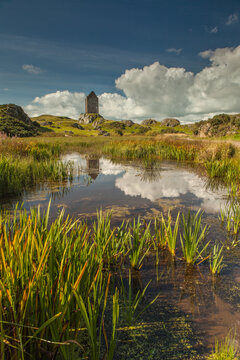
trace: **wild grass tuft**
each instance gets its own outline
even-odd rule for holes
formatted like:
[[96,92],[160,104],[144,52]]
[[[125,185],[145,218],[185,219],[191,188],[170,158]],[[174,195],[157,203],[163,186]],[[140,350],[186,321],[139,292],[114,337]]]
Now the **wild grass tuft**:
[[229,333],[225,339],[221,342],[217,341],[215,343],[215,347],[212,351],[211,355],[206,359],[211,360],[237,360],[239,359],[239,355],[236,346],[235,336],[230,331]]
[[162,215],[162,221],[164,228],[166,241],[168,249],[173,256],[175,256],[176,244],[178,235],[179,223],[179,219],[180,213],[178,213],[175,223],[174,228],[172,225],[172,217],[170,212],[169,211],[167,220],[164,219]]
[[209,242],[203,246],[201,246],[203,241],[205,238],[208,229],[207,225],[203,228],[201,223],[202,217],[202,213],[200,209],[195,215],[188,214],[187,219],[182,213],[183,232],[180,236],[182,248],[183,255],[185,260],[186,260],[187,264],[194,264],[198,259],[203,260],[202,255],[207,248],[209,244]]
[[222,262],[223,262],[223,257],[222,252],[224,247],[223,245],[220,249],[219,246],[220,245],[214,245],[214,246],[209,258],[210,268],[212,275],[218,275],[224,266]]

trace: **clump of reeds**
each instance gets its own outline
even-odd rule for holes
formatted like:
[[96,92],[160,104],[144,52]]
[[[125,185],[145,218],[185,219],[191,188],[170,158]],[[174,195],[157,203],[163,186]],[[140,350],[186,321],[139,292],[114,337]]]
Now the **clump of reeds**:
[[[0,359],[24,359],[41,357],[70,359],[75,347],[84,358],[90,355],[90,359],[99,359],[105,354],[107,359],[113,359],[117,333],[117,326],[119,319],[119,292],[121,288],[110,291],[111,268],[113,264],[120,269],[124,258],[129,254],[131,266],[135,268],[140,268],[146,252],[145,244],[141,247],[141,235],[145,243],[148,239],[149,225],[145,226],[140,220],[129,225],[123,224],[117,228],[111,228],[110,215],[103,216],[100,211],[97,221],[90,227],[84,222],[74,221],[68,217],[65,220],[63,210],[53,224],[49,223],[50,203],[47,211],[42,215],[39,210],[32,210],[30,214],[23,210],[17,208],[12,216],[6,212],[0,212],[0,334],[1,342]],[[146,291],[146,287],[134,301],[134,312]],[[112,315],[110,319],[106,319],[105,312],[111,303]],[[140,243],[140,251],[136,248]]]
[[212,351],[211,355],[206,359],[210,360],[237,360],[239,359],[239,355],[238,350],[236,345],[235,334],[234,336],[232,332],[229,332],[229,333],[225,339],[221,342],[217,341],[215,343],[215,347]]
[[143,223],[141,221],[139,217],[136,222],[135,218],[131,227],[130,235],[128,241],[128,246],[129,260],[132,268],[139,270],[141,267],[144,259],[148,252],[151,246],[147,244],[150,238],[150,234],[149,230],[151,223],[148,224],[146,228],[145,228]]
[[69,179],[71,180],[73,176],[73,166],[71,162],[60,162],[56,160],[50,160],[38,161],[32,158],[19,159],[18,157],[9,156],[7,157],[0,154],[0,197],[10,195],[14,195],[21,194],[25,190],[34,186],[39,183],[49,181],[65,181]]
[[209,258],[210,268],[211,273],[214,275],[218,275],[224,266],[223,263],[223,256],[222,254],[224,247],[223,245],[220,249],[219,245],[214,245],[214,246]]
[[164,219],[162,215],[162,222],[164,229],[164,233],[168,249],[173,256],[175,256],[176,246],[177,239],[178,235],[179,223],[179,219],[180,213],[178,213],[174,226],[172,224],[172,217],[170,212],[169,211],[167,220]]
[[183,255],[185,260],[186,260],[187,264],[194,264],[198,259],[203,260],[202,255],[207,248],[209,244],[209,242],[202,247],[202,243],[205,238],[207,231],[207,224],[203,228],[201,222],[202,214],[200,209],[195,215],[188,214],[187,219],[182,213],[183,230],[183,234],[180,235]]

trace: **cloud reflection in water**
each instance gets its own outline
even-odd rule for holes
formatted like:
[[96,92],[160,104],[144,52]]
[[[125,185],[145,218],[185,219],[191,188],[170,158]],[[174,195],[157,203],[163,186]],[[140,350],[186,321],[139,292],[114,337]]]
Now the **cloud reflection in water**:
[[214,213],[219,212],[224,203],[222,191],[213,191],[206,189],[206,185],[203,179],[194,173],[181,168],[173,168],[171,166],[163,167],[159,177],[150,182],[142,178],[137,170],[133,168],[129,169],[122,177],[116,179],[115,183],[116,187],[123,191],[125,195],[134,196],[139,196],[147,199],[153,202],[165,198],[184,198],[188,194],[189,194],[198,201],[199,206],[205,210],[205,211]]

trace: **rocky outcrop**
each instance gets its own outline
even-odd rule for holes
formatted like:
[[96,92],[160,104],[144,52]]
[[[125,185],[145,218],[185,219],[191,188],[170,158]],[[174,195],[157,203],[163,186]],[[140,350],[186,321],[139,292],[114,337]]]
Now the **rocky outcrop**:
[[0,131],[10,136],[24,137],[33,136],[37,135],[40,127],[38,123],[32,121],[20,106],[13,104],[8,104],[4,105],[0,105]]
[[86,113],[84,114],[80,114],[79,118],[79,122],[82,124],[88,124],[93,123],[96,119],[100,118],[98,119],[103,119],[104,121],[104,118],[99,114],[90,114]]
[[238,114],[234,115],[220,114],[221,115],[217,115],[210,119],[203,121],[198,122],[200,123],[195,123],[193,129],[194,134],[198,136],[204,138],[202,137],[226,136],[236,134],[240,129],[240,115]]
[[121,120],[121,124],[122,122],[125,126],[129,127],[133,125],[135,123],[131,120]]
[[174,118],[167,118],[161,121],[161,125],[170,127],[174,127],[180,125],[180,121]]
[[146,119],[142,121],[141,124],[144,125],[150,126],[155,125],[159,122],[153,119]]

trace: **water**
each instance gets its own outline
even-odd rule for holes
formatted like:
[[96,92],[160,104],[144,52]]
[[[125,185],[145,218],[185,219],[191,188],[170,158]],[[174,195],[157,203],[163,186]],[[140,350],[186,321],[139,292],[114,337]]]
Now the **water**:
[[94,159],[89,160],[76,153],[63,156],[62,160],[66,161],[70,160],[74,162],[75,174],[72,183],[42,185],[33,191],[29,191],[16,198],[2,200],[0,204],[5,208],[12,208],[18,202],[24,202],[26,208],[40,205],[42,209],[46,208],[50,199],[52,200],[52,213],[56,213],[57,209],[64,207],[69,215],[82,217],[96,215],[96,209],[112,210],[114,218],[130,217],[140,215],[149,218],[162,212],[166,212],[170,209],[197,209],[201,207],[207,214],[218,214],[225,201],[226,189],[221,189],[212,191],[207,179],[201,177],[189,168],[178,165],[173,162],[164,162],[157,164],[151,169],[145,169],[141,166],[133,163],[115,164],[109,160],[102,158],[98,160]]
[[[210,275],[207,261],[194,269],[187,268],[179,252],[175,261],[165,252],[160,253],[158,267],[154,255],[147,257],[141,270],[134,275],[135,291],[144,287],[152,279],[147,296],[150,301],[159,293],[159,297],[152,307],[147,310],[142,319],[142,324],[129,335],[126,331],[121,330],[116,359],[184,359],[197,358],[199,354],[204,356],[214,344],[215,338],[220,338],[227,335],[229,328],[236,330],[236,341],[239,342],[240,328],[240,245],[224,254],[226,267],[222,270],[221,277],[214,281]],[[200,208],[204,210],[203,222],[212,226],[207,238],[215,243],[223,243],[227,236],[218,219],[219,214],[227,199],[227,190],[220,186],[214,186],[205,178],[189,167],[171,162],[156,163],[149,169],[140,164],[126,162],[121,164],[114,163],[107,159],[88,158],[75,153],[63,156],[63,161],[74,161],[74,181],[61,184],[41,185],[36,189],[24,193],[21,197],[2,200],[0,204],[2,208],[13,209],[17,202],[24,202],[26,208],[40,206],[43,210],[52,201],[51,220],[56,217],[60,209],[64,207],[68,215],[83,218],[96,218],[96,209],[112,210],[113,223],[117,224],[124,219],[140,216],[149,219],[171,210],[174,217],[178,211],[196,211]]]

